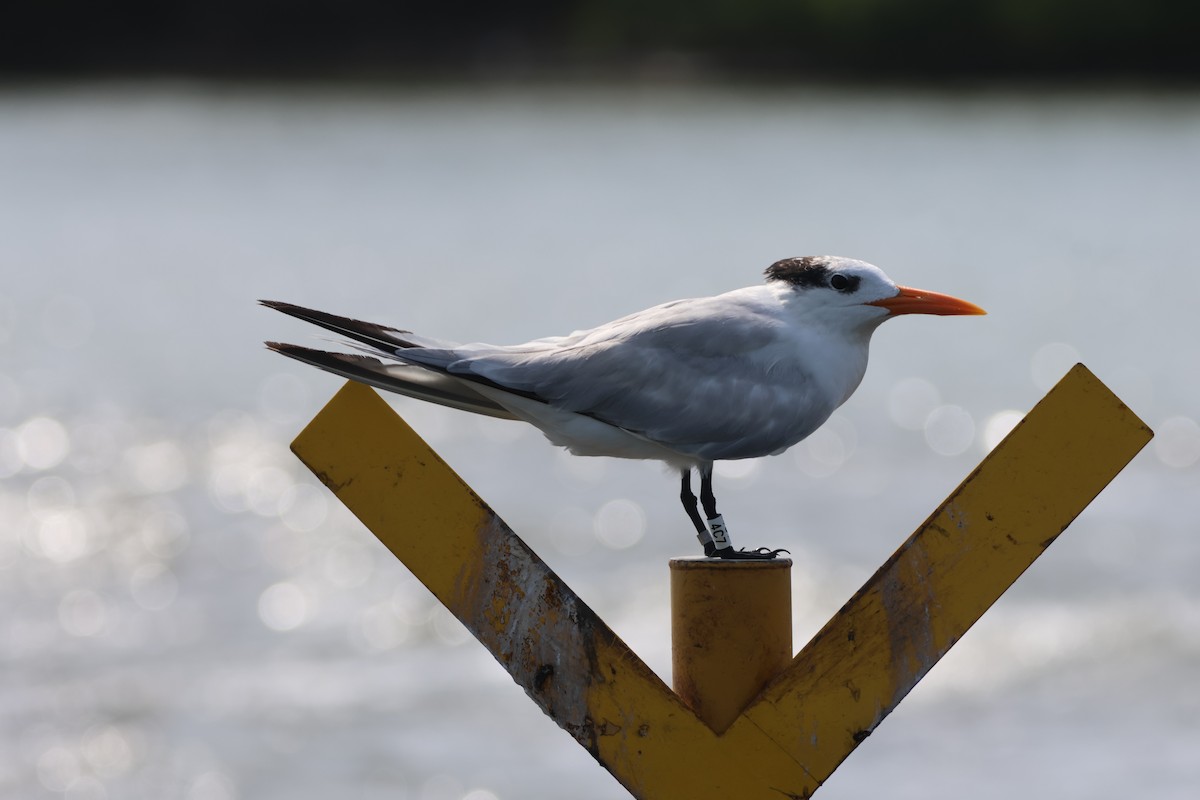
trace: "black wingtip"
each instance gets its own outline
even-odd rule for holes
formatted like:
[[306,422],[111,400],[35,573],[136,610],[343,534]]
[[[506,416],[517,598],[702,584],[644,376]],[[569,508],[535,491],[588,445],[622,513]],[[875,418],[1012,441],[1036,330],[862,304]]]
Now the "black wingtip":
[[346,336],[354,340],[390,353],[398,349],[413,347],[413,343],[402,338],[408,331],[341,316],[285,302],[260,299],[259,303],[264,306]]
[[334,365],[346,365],[357,366],[365,364],[378,365],[382,364],[379,359],[366,355],[334,352],[315,349],[299,345],[266,340],[263,345],[269,350],[312,365],[327,369]]
[[298,305],[287,302],[263,299],[256,301],[262,306],[294,316],[301,316],[321,313]]
[[299,345],[265,340],[264,344],[267,350],[310,363],[314,363],[314,359],[323,362],[333,361],[349,363],[356,363],[360,361],[368,361],[374,363],[380,363],[377,359],[364,355],[325,351]]

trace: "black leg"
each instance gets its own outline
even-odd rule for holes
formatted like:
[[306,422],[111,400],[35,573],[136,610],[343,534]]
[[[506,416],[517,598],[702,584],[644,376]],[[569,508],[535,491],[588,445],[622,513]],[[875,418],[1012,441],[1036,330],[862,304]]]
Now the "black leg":
[[697,505],[697,497],[692,493],[691,486],[691,469],[685,469],[680,472],[682,477],[680,499],[689,517],[693,523],[698,533],[705,532],[705,526],[699,512]]
[[704,548],[705,555],[711,557],[715,554],[716,549],[714,544],[698,508],[697,499],[691,488],[691,468],[681,470],[681,488],[680,499],[697,532],[697,536]]
[[712,464],[700,466],[701,484],[701,492],[700,496],[710,535],[713,542],[713,552],[709,554],[706,547],[706,554],[728,559],[734,551],[723,519],[717,511],[715,497],[712,486]]
[[719,516],[716,506],[715,496],[713,492],[713,469],[711,465],[700,467],[701,483],[701,493],[700,497],[706,519],[711,520]]
[[715,496],[713,489],[713,472],[712,465],[700,467],[701,481],[700,501],[709,524],[713,538],[719,542],[724,542],[724,546],[712,553],[706,550],[706,554],[725,559],[750,560],[768,560],[776,558],[779,553],[788,551],[779,549],[758,548],[754,550],[735,550],[729,542],[728,533],[724,526],[724,522],[717,510]]

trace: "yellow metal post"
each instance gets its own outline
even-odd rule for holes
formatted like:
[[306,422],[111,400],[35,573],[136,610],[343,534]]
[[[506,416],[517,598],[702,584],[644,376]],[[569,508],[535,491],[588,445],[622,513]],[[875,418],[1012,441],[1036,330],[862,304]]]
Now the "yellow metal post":
[[293,442],[293,450],[327,487],[468,627],[535,702],[640,800],[794,799],[809,798],[841,762],[1153,436],[1152,432],[1086,368],[1078,364],[1030,413],[762,691],[720,734],[686,705],[370,388],[348,384]]
[[679,558],[669,561],[671,581],[672,651],[672,681],[675,692],[716,734],[724,732],[768,683],[792,661],[790,578],[792,560],[752,561],[730,561],[702,558]]
[[1078,364],[1057,384],[798,654],[790,666],[726,732],[732,736],[743,725],[774,740],[822,782],[885,717],[1014,581],[1046,550],[1115,475],[1154,436],[1151,430],[1082,364]]

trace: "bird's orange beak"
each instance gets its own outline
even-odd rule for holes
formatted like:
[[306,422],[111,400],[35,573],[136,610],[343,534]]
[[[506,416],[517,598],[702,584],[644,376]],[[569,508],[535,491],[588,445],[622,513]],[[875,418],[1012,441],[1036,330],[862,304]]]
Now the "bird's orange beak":
[[914,288],[899,286],[898,295],[873,302],[867,304],[885,308],[893,315],[908,314],[957,315],[983,315],[988,312],[974,304],[952,296]]

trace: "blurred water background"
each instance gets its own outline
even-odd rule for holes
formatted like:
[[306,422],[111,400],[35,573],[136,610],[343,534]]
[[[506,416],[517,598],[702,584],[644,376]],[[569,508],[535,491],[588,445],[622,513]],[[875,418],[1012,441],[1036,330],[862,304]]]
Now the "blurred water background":
[[[311,343],[311,329],[254,304],[258,297],[286,300],[449,338],[507,343],[592,325],[658,302],[746,286],[778,257],[831,252],[874,261],[899,282],[956,294],[987,307],[987,318],[902,318],[879,329],[863,387],[823,430],[782,457],[720,466],[722,509],[743,544],[789,547],[795,560],[795,645],[801,646],[1073,362],[1083,360],[1157,432],[1156,439],[829,780],[822,798],[1194,798],[1200,783],[1200,449],[1197,192],[1200,181],[1200,96],[1184,91],[867,89],[676,83],[440,85],[233,84],[163,80],[7,85],[0,93],[0,589],[0,798],[387,799],[399,800],[616,800],[625,791],[523,696],[499,666],[289,454],[287,444],[341,383],[263,350],[262,339]],[[667,558],[696,548],[670,473],[653,464],[569,458],[524,427],[395,400],[402,415],[668,681]]]

